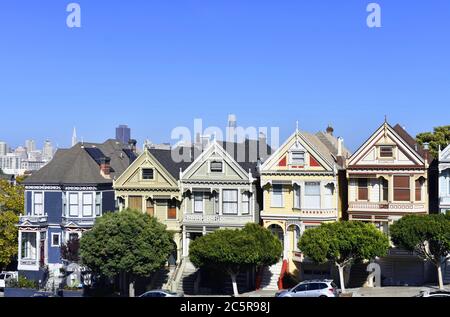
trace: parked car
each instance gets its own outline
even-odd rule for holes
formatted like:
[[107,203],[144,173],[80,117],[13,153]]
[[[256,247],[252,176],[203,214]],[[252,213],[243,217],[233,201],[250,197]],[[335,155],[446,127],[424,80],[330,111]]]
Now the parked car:
[[59,297],[53,294],[40,292],[36,292],[38,293],[34,293],[31,297],[36,298],[48,298]]
[[7,287],[10,282],[19,280],[18,279],[18,272],[5,272],[5,271],[0,273],[0,291],[3,291],[5,287]]
[[438,291],[432,292],[428,291],[424,291],[415,297],[427,297],[432,298],[430,297],[441,298],[449,298],[450,296],[450,292],[442,291]]
[[154,290],[145,293],[138,297],[145,298],[167,298],[184,297],[184,295],[164,290]]
[[334,297],[339,297],[339,292],[338,288],[335,283],[331,280],[311,280],[309,281],[305,281],[301,283],[294,287],[294,288],[277,293],[275,297],[283,298],[296,297],[313,297],[317,298]]

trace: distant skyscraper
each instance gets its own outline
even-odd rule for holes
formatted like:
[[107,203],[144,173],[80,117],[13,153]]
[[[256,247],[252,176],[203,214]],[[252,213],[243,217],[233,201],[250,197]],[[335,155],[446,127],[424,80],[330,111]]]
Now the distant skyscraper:
[[30,152],[32,152],[36,150],[36,145],[35,140],[26,140],[25,142],[25,146],[27,150],[28,154]]
[[4,142],[0,142],[0,155],[6,155],[8,152],[8,145]]
[[78,143],[77,138],[76,128],[74,127],[73,131],[72,140],[72,147],[76,145]]
[[48,140],[46,140],[44,144],[43,151],[42,151],[43,156],[43,160],[46,161],[50,161],[53,157],[53,147],[50,141]]
[[127,145],[131,138],[131,129],[126,125],[118,125],[120,126],[116,128],[116,140],[117,140]]
[[236,138],[236,136],[237,120],[236,115],[232,114],[231,113],[228,117],[227,137],[227,141],[230,142],[235,142]]

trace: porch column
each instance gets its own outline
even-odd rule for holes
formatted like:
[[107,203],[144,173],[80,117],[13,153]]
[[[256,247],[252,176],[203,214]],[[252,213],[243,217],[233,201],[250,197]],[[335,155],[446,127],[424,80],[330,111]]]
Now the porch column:
[[187,237],[186,226],[183,226],[182,239],[182,255],[183,257],[187,257],[188,253],[188,244]]
[[414,177],[411,177],[410,175],[410,201],[413,202],[415,201],[415,181]]
[[222,216],[223,214],[223,190],[224,189],[220,188],[219,193],[219,215]]
[[287,229],[286,230],[284,234],[284,248],[283,259],[286,260],[289,258],[290,247],[289,238],[289,233]]
[[390,202],[390,203],[394,201],[394,180],[392,175],[389,175],[387,179],[388,181],[388,202]]
[[20,267],[20,263],[22,254],[22,232],[23,231],[19,230],[18,237],[18,264]]

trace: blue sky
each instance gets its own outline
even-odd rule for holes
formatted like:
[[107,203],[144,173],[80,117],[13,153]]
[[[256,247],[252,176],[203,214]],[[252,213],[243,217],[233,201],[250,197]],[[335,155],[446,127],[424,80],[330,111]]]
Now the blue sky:
[[412,135],[450,122],[450,0],[419,1],[393,0],[377,1],[382,7],[382,29],[369,29],[366,24],[366,6],[371,1],[353,0],[208,0],[136,0],[132,1],[78,0],[82,10],[82,29],[69,29],[66,25],[66,6],[72,1],[56,0],[1,0],[0,8],[0,138],[15,146],[22,144],[26,138],[35,138],[40,145],[46,137],[61,147],[69,146],[73,127],[77,127],[78,135],[89,141],[100,141],[113,136],[115,126],[122,123],[130,125],[134,137],[141,142],[147,137],[156,143],[170,141],[170,133],[175,126],[192,127],[194,118],[203,118],[204,125],[225,126],[228,113],[235,113],[241,126],[280,126],[282,139],[292,133],[297,119],[301,129],[312,131],[323,130],[330,122],[352,150],[356,148],[383,122],[385,113],[391,123],[402,123]]

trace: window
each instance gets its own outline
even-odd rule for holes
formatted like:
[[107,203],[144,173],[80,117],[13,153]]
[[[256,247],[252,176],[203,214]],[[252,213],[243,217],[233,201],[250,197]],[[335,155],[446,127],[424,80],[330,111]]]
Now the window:
[[142,197],[140,196],[130,196],[128,199],[128,208],[131,209],[135,210],[142,211]]
[[242,200],[241,202],[242,214],[247,215],[250,213],[250,195],[248,192],[244,192],[243,194],[242,192]]
[[301,187],[297,185],[294,185],[294,208],[296,209],[300,209],[301,207]]
[[223,190],[223,214],[237,214],[238,212],[238,190]]
[[51,236],[52,240],[51,241],[51,246],[54,247],[60,247],[60,244],[61,240],[60,242],[61,235],[58,233],[52,233]]
[[201,192],[194,192],[194,213],[203,213],[203,193]]
[[223,172],[223,163],[218,161],[214,161],[210,163],[210,168],[211,172],[219,172],[219,173]]
[[334,188],[334,184],[330,183],[328,184],[326,184],[324,188],[324,208],[327,209],[333,209],[333,198]]
[[34,215],[39,215],[37,216],[43,215],[44,211],[44,194],[41,192],[35,192],[34,195]]
[[96,201],[95,212],[97,217],[101,216],[102,212],[102,207],[101,209],[102,203],[102,194],[100,193],[96,193]]
[[83,212],[83,216],[92,217],[93,213],[93,194],[91,193],[83,193],[82,198]]
[[36,232],[24,232],[23,234],[22,232],[21,247],[21,259],[36,260]]
[[304,165],[305,163],[305,152],[301,151],[294,151],[292,152],[291,153],[291,165]]
[[69,216],[74,217],[78,217],[79,213],[79,203],[78,199],[79,197],[78,193],[70,193],[69,196]]
[[320,186],[320,182],[309,182],[305,183],[305,208],[308,209],[320,209],[321,205]]
[[294,293],[298,293],[307,291],[308,289],[308,285],[306,284],[302,284],[304,285],[299,285],[294,291]]
[[274,184],[272,190],[272,200],[271,198],[272,203],[272,207],[277,208],[282,208],[283,206],[283,187],[282,185],[278,185]]
[[408,176],[394,176],[394,201],[409,201],[411,200],[410,193],[410,177]]
[[382,178],[380,183],[381,187],[381,201],[386,202],[389,200],[388,193],[389,188],[388,181],[386,179]]
[[154,171],[153,169],[145,168],[147,169],[142,169],[142,179],[145,180],[153,180],[154,178]]
[[148,200],[147,198],[146,205],[146,213],[151,216],[153,217],[154,215],[154,203],[152,199],[150,197]]
[[168,202],[168,206],[167,219],[172,219],[170,220],[177,219],[177,205],[175,200],[169,200]]
[[383,158],[392,158],[393,156],[393,147],[391,146],[381,146],[380,149],[380,157]]
[[359,178],[361,179],[358,179],[358,200],[361,201],[368,201],[368,179],[363,178]]
[[415,181],[415,201],[422,201],[422,185],[423,183],[421,179]]

